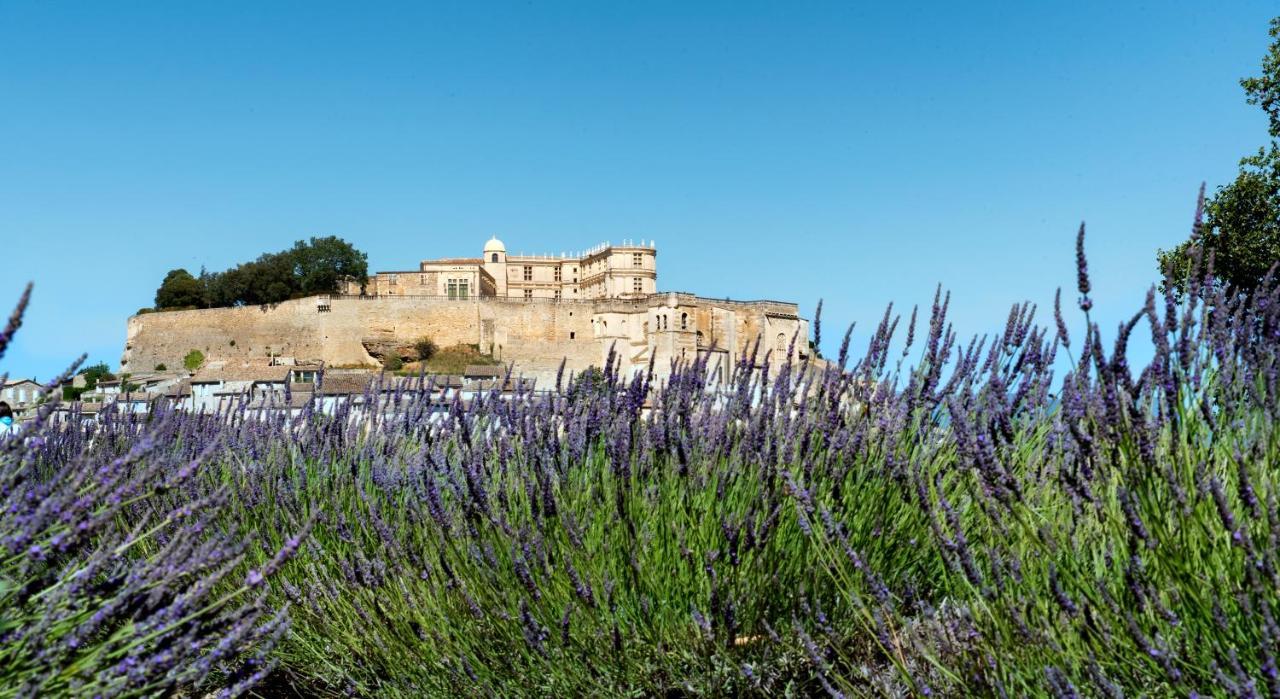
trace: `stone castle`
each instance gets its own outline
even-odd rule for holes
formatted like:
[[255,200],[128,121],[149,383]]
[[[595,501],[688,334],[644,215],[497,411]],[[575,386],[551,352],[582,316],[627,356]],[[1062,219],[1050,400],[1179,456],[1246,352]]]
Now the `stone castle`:
[[508,255],[504,243],[494,238],[484,244],[482,257],[423,260],[415,270],[377,272],[363,285],[350,281],[339,295],[302,298],[273,305],[145,313],[129,318],[122,372],[150,371],[159,366],[179,367],[188,351],[200,350],[208,360],[256,360],[282,356],[298,362],[321,362],[330,367],[379,367],[382,356],[426,336],[442,347],[468,344],[514,367],[514,372],[547,387],[563,360],[568,373],[603,365],[612,347],[625,372],[643,371],[652,360],[659,375],[667,375],[673,362],[707,358],[709,370],[722,377],[759,341],[759,361],[782,362],[790,349],[799,360],[808,352],[809,327],[793,302],[710,299],[683,292],[657,292],[657,250],[652,241],[599,246],[576,255]]

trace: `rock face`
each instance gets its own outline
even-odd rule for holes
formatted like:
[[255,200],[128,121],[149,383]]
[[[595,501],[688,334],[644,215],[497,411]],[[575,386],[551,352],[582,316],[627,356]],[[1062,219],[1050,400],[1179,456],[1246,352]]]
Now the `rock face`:
[[394,356],[405,362],[417,359],[416,349],[402,339],[398,339],[392,331],[382,331],[361,338],[361,345],[370,356],[379,363],[383,363],[387,358]]
[[766,301],[738,302],[671,293],[634,300],[530,301],[487,297],[458,300],[406,297],[401,298],[315,297],[262,306],[148,313],[130,317],[121,370],[148,370],[159,363],[178,367],[189,350],[198,349],[210,360],[286,356],[308,361],[322,361],[331,367],[378,366],[387,356],[416,359],[415,341],[428,336],[439,346],[472,345],[480,352],[516,366],[516,371],[524,376],[552,382],[562,360],[571,373],[603,364],[611,349],[621,359],[623,371],[646,371],[651,359],[659,375],[668,373],[672,362],[708,355],[710,364],[723,366],[725,376],[743,353],[749,354],[757,338],[762,342],[760,357],[771,349],[770,362],[782,363],[793,335],[800,333],[797,354],[807,347],[808,322],[798,317],[796,304]]

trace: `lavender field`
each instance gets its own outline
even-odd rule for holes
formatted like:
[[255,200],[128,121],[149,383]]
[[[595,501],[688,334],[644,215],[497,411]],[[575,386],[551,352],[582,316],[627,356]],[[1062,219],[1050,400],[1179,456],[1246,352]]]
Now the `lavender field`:
[[[54,424],[50,402],[21,435],[0,445],[0,696],[387,696],[1280,696],[1276,656],[1280,644],[1280,288],[1270,279],[1249,296],[1224,294],[1207,259],[1182,298],[1154,289],[1118,332],[1093,326],[1082,229],[1076,286],[1044,326],[1027,303],[1012,307],[1001,331],[981,339],[958,338],[947,322],[948,295],[940,292],[930,309],[886,313],[860,353],[844,341],[837,357],[765,374],[751,360],[733,368],[730,388],[709,390],[705,366],[685,365],[663,386],[643,376],[562,377],[562,391],[437,406],[427,390],[392,395],[374,414],[160,413],[145,417],[104,411],[98,421]],[[1139,340],[1155,345],[1151,363],[1131,367],[1126,348]],[[0,351],[21,322],[23,300],[0,341]]]

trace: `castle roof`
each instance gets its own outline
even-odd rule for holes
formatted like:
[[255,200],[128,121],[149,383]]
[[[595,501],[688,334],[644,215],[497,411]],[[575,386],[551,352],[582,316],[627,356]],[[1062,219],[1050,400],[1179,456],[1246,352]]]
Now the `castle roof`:
[[484,245],[484,253],[498,252],[505,253],[506,249],[504,244],[494,236]]
[[322,365],[277,365],[250,363],[235,364],[228,363],[221,366],[212,366],[201,370],[191,379],[192,383],[256,382],[284,383],[293,370],[320,370]]
[[440,258],[442,259],[426,260],[422,261],[424,265],[478,265],[482,264],[482,258]]

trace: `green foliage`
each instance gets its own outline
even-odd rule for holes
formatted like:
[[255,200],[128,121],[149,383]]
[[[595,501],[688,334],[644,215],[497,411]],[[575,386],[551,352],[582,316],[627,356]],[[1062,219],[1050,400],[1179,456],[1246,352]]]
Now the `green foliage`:
[[155,370],[158,371],[163,371],[167,370],[167,366],[163,363],[158,363],[160,364],[155,365]]
[[344,280],[351,279],[363,284],[367,279],[367,256],[337,236],[326,236],[297,242],[288,250],[263,254],[255,260],[240,264],[223,272],[202,271],[197,279],[182,269],[171,271],[157,292],[157,308],[214,307],[267,304],[318,294],[334,293],[339,291]]
[[79,400],[84,393],[94,391],[100,381],[116,379],[116,377],[109,369],[104,361],[99,363],[84,367],[77,372],[77,376],[83,377],[85,385],[81,388],[70,385],[63,386],[62,393],[64,400]]
[[417,356],[418,361],[426,361],[435,356],[439,349],[436,343],[428,337],[422,337],[415,342],[413,346]]
[[121,383],[120,388],[121,393],[133,393],[139,391],[142,387],[139,385],[130,381],[131,374],[127,373],[122,373],[120,376]]
[[172,270],[165,277],[155,296],[155,306],[156,310],[195,308],[207,306],[206,292],[204,285],[186,270],[181,268]]
[[197,349],[193,349],[183,358],[183,364],[186,369],[190,371],[195,371],[204,363],[205,357],[203,353]]
[[403,367],[403,360],[398,356],[393,354],[385,358],[383,362],[383,365],[385,369],[392,372],[401,370]]
[[114,380],[116,377],[109,369],[105,362],[101,362],[81,369],[77,374],[84,377],[87,390],[94,390],[99,381],[108,380],[106,381]]
[[[1193,233],[1191,238],[1173,249],[1158,251],[1158,264],[1161,272],[1179,292],[1185,290],[1190,274],[1203,274],[1211,253],[1213,258],[1213,272],[1218,283],[1235,292],[1246,292],[1254,288],[1273,266],[1280,262],[1280,16],[1271,22],[1270,34],[1273,40],[1268,53],[1263,59],[1261,76],[1241,80],[1249,103],[1262,107],[1269,119],[1270,144],[1240,161],[1240,171],[1234,181],[1219,188],[1206,204],[1204,229]],[[1197,254],[1201,257],[1200,270],[1195,270]]]

